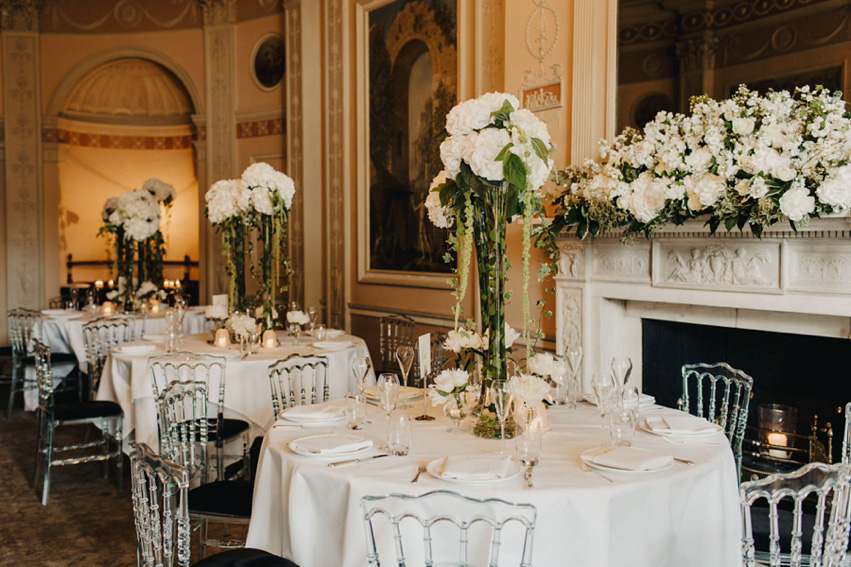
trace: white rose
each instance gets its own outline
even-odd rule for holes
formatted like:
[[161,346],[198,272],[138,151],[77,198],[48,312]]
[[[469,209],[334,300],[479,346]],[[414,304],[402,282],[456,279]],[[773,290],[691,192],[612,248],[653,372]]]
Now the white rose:
[[815,199],[805,187],[799,186],[786,191],[781,197],[779,203],[781,211],[790,221],[800,221],[809,214],[813,212],[815,208]]
[[532,406],[536,405],[546,398],[550,392],[550,386],[542,379],[536,376],[530,375],[520,375],[509,378],[508,387],[513,397],[527,406]]
[[734,133],[744,136],[749,134],[753,132],[755,125],[755,119],[751,117],[747,117],[745,118],[736,118],[732,121],[732,125]]
[[816,190],[816,194],[820,201],[833,207],[839,209],[844,209],[851,208],[851,165],[845,165],[832,172]]
[[722,177],[712,174],[705,174],[701,175],[694,175],[687,177],[684,181],[684,185],[689,198],[689,207],[693,210],[701,210],[704,208],[712,206],[716,203],[726,189],[726,183]]
[[465,158],[474,173],[478,176],[493,181],[503,181],[503,162],[494,160],[502,150],[511,140],[509,133],[505,129],[488,128],[478,133],[475,141],[475,145]]
[[642,223],[647,223],[657,217],[665,205],[666,199],[665,185],[653,179],[652,173],[644,172],[629,186],[632,192],[619,198],[618,205],[628,210]]

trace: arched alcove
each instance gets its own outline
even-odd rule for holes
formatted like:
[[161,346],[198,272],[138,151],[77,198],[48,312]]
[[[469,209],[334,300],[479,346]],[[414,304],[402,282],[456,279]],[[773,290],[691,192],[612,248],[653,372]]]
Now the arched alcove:
[[[177,196],[162,226],[167,243],[166,260],[182,260],[185,255],[196,261],[199,257],[199,189],[192,144],[193,137],[192,116],[198,112],[191,91],[171,69],[159,62],[135,54],[102,60],[75,71],[61,86],[51,104],[58,117],[56,135],[59,147],[59,241],[62,258],[71,253],[76,261],[107,260],[107,243],[96,235],[102,223],[101,206],[108,198],[141,186],[146,179],[155,177],[174,186]],[[73,281],[88,281],[107,278],[107,268],[95,266],[80,266],[73,269]],[[182,267],[166,268],[165,278],[182,277]],[[62,281],[69,280],[64,262],[60,274]]]

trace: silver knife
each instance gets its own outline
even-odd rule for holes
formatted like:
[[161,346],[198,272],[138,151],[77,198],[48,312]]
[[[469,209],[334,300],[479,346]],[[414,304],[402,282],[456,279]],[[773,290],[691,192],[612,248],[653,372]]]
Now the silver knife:
[[379,454],[375,455],[361,458],[350,459],[341,461],[333,462],[327,464],[328,468],[333,468],[337,466],[342,466],[344,465],[357,463],[368,460],[389,456],[389,454]]

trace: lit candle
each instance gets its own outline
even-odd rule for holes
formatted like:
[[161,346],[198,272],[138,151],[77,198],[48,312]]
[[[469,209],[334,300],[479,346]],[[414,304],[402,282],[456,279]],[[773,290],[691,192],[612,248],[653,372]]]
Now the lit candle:
[[277,339],[276,332],[270,329],[263,332],[262,343],[264,348],[272,349],[277,347]]
[[[770,445],[779,446],[787,446],[788,442],[788,438],[786,434],[773,432],[775,433],[767,433],[767,441]],[[789,458],[789,452],[775,449],[769,449],[769,456],[776,458],[785,459]]]
[[96,280],[94,286],[95,284],[95,288],[99,290],[103,288],[104,285],[102,280]]
[[114,310],[114,306],[112,302],[108,301],[105,301],[102,305],[102,312],[104,315],[108,315],[112,314]]
[[216,332],[214,343],[216,347],[220,347],[224,348],[228,347],[230,343],[229,334],[226,329],[218,329]]
[[150,313],[154,314],[159,313],[160,309],[160,305],[159,302],[152,302],[151,306]]
[[111,290],[113,288],[114,284],[113,280],[111,278],[108,282],[108,286]]

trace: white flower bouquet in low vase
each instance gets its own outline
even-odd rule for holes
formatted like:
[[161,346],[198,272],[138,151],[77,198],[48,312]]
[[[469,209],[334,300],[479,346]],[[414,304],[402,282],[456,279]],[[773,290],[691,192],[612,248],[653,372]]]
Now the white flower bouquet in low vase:
[[255,319],[247,314],[233,313],[227,321],[227,326],[236,340],[240,344],[240,348],[244,355],[253,350],[255,344],[259,347],[259,328]]
[[225,328],[229,314],[227,306],[220,304],[215,304],[205,307],[205,316],[207,320],[211,322],[211,339],[207,341],[209,344],[213,344],[215,339],[216,333],[219,329]]
[[442,405],[444,414],[453,421],[452,431],[460,432],[460,422],[470,415],[478,400],[479,396],[478,389],[470,383],[470,375],[467,371],[458,369],[445,369],[434,378],[434,385],[429,392],[433,405]]
[[545,379],[531,374],[520,374],[509,379],[507,386],[514,400],[514,417],[518,424],[525,430],[535,421],[540,423],[542,430],[549,429],[546,419],[546,407],[545,400],[550,400],[551,387]]
[[297,338],[301,333],[303,326],[309,324],[310,320],[309,315],[300,310],[291,310],[287,312],[286,317],[288,325],[288,330],[290,335]]
[[565,402],[565,398],[576,394],[576,392],[570,392],[572,386],[576,390],[579,384],[571,384],[566,382],[569,379],[567,365],[564,359],[558,355],[554,355],[548,352],[541,352],[529,357],[527,361],[527,369],[530,374],[537,376],[545,380],[549,380],[554,389],[554,403],[561,404]]

